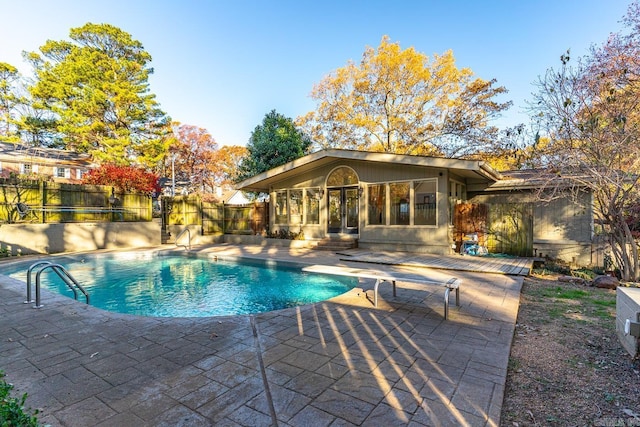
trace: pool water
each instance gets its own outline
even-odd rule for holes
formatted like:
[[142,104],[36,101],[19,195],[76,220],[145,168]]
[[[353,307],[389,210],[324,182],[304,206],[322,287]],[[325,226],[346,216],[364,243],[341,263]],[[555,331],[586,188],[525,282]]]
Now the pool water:
[[[89,293],[91,305],[114,312],[147,316],[170,317],[199,317],[259,313],[323,301],[346,292],[357,285],[357,279],[303,273],[299,267],[268,266],[264,262],[246,261],[238,262],[179,256],[160,256],[152,254],[133,254],[129,254],[55,258],[52,262],[61,264]],[[46,269],[41,276],[41,287],[73,298],[73,293],[50,269]],[[26,282],[26,271],[30,263],[11,271],[3,268],[2,273]],[[84,302],[84,296],[79,292],[78,300]],[[31,276],[34,284],[37,266]],[[41,303],[46,306],[46,296]]]

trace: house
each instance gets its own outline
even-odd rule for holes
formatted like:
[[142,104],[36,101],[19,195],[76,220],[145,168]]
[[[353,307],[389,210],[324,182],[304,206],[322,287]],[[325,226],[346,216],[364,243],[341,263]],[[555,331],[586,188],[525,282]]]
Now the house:
[[251,201],[244,192],[237,190],[232,190],[226,192],[222,194],[222,199],[223,203],[227,204],[236,205],[242,205],[251,203]]
[[[270,201],[269,230],[285,229],[293,232],[303,231],[307,239],[341,238],[357,240],[359,248],[449,254],[459,251],[466,234],[480,234],[480,244],[488,246],[491,252],[510,252],[519,255],[557,257],[586,265],[591,263],[591,244],[593,232],[593,218],[589,193],[584,193],[584,203],[563,199],[544,204],[536,200],[535,192],[526,179],[514,171],[513,176],[500,173],[481,161],[331,149],[313,153],[240,182],[235,186],[238,190],[268,193]],[[464,217],[466,211],[462,207],[483,207],[468,212],[480,212],[479,216]]]
[[71,151],[41,147],[35,147],[20,143],[15,143],[0,142],[0,177],[21,176],[36,176],[63,183],[80,183],[84,173],[95,167],[89,155],[76,153]]

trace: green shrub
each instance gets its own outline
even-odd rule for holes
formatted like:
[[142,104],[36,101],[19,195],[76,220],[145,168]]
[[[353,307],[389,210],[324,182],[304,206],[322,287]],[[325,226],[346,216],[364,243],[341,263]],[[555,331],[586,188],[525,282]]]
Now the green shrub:
[[275,230],[271,232],[267,232],[266,235],[267,238],[271,238],[289,240],[305,240],[304,233],[302,230],[296,232],[284,229],[278,229],[280,230]]
[[17,426],[32,427],[40,426],[35,415],[39,412],[36,410],[33,415],[29,414],[29,410],[24,410],[24,406],[27,396],[26,392],[19,398],[12,397],[10,396],[13,385],[8,383],[3,379],[5,375],[3,371],[0,371],[0,426],[5,427]]

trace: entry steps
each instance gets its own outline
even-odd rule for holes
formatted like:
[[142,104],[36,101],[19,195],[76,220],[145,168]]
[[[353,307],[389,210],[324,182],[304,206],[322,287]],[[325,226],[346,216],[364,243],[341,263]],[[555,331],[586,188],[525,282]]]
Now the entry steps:
[[353,238],[339,237],[326,237],[326,238],[319,240],[314,248],[314,249],[318,250],[331,251],[341,251],[349,249],[354,249],[358,247],[358,240]]

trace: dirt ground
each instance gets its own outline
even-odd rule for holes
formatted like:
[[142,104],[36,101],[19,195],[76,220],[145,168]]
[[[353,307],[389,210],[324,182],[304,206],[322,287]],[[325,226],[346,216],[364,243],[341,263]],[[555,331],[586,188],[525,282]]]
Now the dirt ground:
[[558,280],[558,275],[533,275],[525,279],[514,340],[511,352],[501,420],[501,425],[513,427],[530,426],[640,426],[640,361],[632,359],[619,342],[615,330],[615,290],[601,289]]

